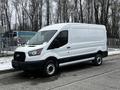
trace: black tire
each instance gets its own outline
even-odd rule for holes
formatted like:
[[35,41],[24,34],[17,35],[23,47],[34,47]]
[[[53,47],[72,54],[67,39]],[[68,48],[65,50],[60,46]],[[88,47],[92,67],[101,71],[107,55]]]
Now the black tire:
[[96,58],[92,61],[95,66],[99,66],[102,65],[103,61],[103,59],[102,54],[98,54],[94,57]]
[[56,74],[58,70],[58,66],[59,67],[57,62],[51,61],[53,60],[48,60],[44,66],[43,75],[46,76],[52,76]]
[[23,70],[24,73],[27,74],[34,73],[31,71],[27,70]]

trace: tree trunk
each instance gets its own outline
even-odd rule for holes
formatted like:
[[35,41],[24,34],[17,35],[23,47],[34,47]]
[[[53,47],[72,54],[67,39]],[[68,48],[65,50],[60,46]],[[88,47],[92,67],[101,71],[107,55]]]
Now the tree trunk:
[[84,22],[83,17],[83,12],[82,7],[81,0],[80,1],[80,11],[81,23],[83,23]]
[[47,21],[46,25],[49,25],[50,23],[50,15],[49,17],[50,13],[50,4],[49,0],[46,0],[46,15]]

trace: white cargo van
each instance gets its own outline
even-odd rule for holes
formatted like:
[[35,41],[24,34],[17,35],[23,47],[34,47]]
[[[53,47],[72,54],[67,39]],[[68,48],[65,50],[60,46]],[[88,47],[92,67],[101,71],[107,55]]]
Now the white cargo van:
[[18,47],[15,52],[14,54],[14,58],[12,61],[12,66],[16,69],[20,69],[25,71],[30,70],[42,70],[44,73],[45,74],[49,76],[54,75],[59,67],[60,66],[76,63],[81,62],[87,61],[91,61],[96,65],[101,65],[102,63],[102,58],[107,56],[108,55],[107,46],[107,41],[106,30],[105,26],[101,25],[88,24],[74,23],[62,23],[60,24],[56,24],[48,26],[45,27],[38,31],[38,33],[30,40],[29,40],[25,46]]

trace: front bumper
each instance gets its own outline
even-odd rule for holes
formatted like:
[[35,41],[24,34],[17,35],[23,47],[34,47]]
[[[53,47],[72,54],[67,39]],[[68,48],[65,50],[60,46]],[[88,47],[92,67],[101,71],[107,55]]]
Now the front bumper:
[[43,67],[45,63],[45,60],[35,61],[31,61],[21,62],[13,60],[12,61],[12,67],[18,70],[27,70],[32,71],[39,70],[43,70]]

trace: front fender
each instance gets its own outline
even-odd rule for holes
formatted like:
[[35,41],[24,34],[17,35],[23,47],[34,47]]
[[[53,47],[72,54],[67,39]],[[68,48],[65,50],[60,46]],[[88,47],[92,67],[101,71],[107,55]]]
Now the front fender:
[[54,57],[58,59],[61,58],[55,53],[48,53],[44,54],[41,58],[41,60],[45,60],[49,57]]

